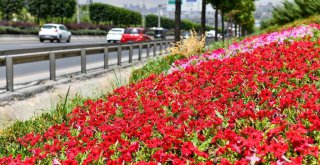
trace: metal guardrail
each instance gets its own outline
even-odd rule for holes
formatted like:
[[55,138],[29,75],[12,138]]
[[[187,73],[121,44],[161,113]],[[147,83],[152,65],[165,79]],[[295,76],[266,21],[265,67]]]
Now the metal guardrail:
[[70,57],[81,56],[81,74],[86,74],[87,70],[86,65],[87,65],[86,58],[87,55],[92,55],[96,54],[103,53],[104,57],[104,69],[109,69],[109,52],[117,52],[117,65],[120,66],[122,65],[122,51],[129,50],[129,63],[132,63],[133,59],[133,49],[138,47],[138,60],[141,61],[142,59],[142,53],[143,49],[146,49],[147,58],[150,57],[151,49],[153,49],[153,56],[156,56],[157,46],[159,45],[160,51],[165,50],[173,40],[164,40],[160,41],[144,42],[139,43],[123,44],[96,44],[76,45],[64,46],[41,48],[35,48],[15,50],[0,51],[0,66],[6,66],[6,87],[7,91],[14,92],[14,75],[13,68],[15,64],[20,64],[39,61],[45,61],[49,60],[49,64],[50,80],[56,80],[56,59],[66,58]]

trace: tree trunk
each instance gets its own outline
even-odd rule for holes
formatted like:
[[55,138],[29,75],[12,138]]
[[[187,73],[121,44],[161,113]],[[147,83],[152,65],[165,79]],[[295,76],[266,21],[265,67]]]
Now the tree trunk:
[[231,30],[231,36],[230,37],[232,38],[234,34],[233,33],[233,23],[232,18],[230,18],[230,22]]
[[9,15],[5,13],[4,16],[5,21],[9,21]]
[[235,36],[236,38],[238,33],[237,32],[237,23],[235,23]]
[[39,13],[37,13],[37,24],[40,25],[40,20]]
[[222,32],[222,39],[224,42],[225,38],[225,34],[224,21],[224,12],[222,8],[221,10],[221,26],[222,30],[221,28]]
[[216,6],[215,13],[215,41],[218,41],[218,10]]
[[181,25],[181,0],[176,0],[175,9],[175,42],[176,42],[180,41]]
[[206,27],[206,0],[202,0],[202,4],[201,19],[201,28],[200,33],[203,35],[205,35]]

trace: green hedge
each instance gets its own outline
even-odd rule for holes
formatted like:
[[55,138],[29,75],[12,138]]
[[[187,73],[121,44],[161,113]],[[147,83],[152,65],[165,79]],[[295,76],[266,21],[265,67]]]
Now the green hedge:
[[38,29],[22,29],[14,27],[0,27],[0,34],[38,34],[39,29],[38,31]]
[[101,3],[94,3],[89,5],[90,20],[98,24],[101,22],[106,22],[111,23],[114,25],[125,25],[127,26],[132,25],[136,25],[141,24],[141,13],[118,7],[116,7],[112,5]]
[[72,35],[106,35],[107,33],[106,31],[100,30],[89,30],[86,29],[82,30],[71,30]]

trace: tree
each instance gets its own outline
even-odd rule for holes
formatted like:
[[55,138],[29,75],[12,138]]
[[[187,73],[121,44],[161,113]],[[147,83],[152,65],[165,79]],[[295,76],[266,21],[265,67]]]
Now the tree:
[[181,29],[181,5],[182,1],[180,0],[175,0],[175,42],[176,42],[180,41]]
[[104,15],[105,5],[101,3],[93,3],[89,5],[90,20],[96,23],[97,24],[98,24],[104,20],[105,19]]
[[299,8],[301,12],[301,17],[306,18],[310,16],[315,14],[320,13],[320,0],[294,0],[295,4],[296,3]]
[[218,32],[217,34],[218,30],[218,16],[219,12],[218,14],[221,4],[222,2],[223,4],[223,0],[207,0],[208,4],[209,2],[215,10],[215,41],[218,41]]
[[240,1],[238,0],[224,0],[219,6],[221,13],[221,19],[222,25],[221,23],[222,36],[222,40],[226,39],[225,38],[225,33],[224,22],[225,22],[224,20],[225,14],[233,10],[233,8],[234,10],[236,6],[233,4],[237,4],[236,3]]
[[2,11],[3,19],[7,21],[11,19],[13,13],[14,14],[19,14],[20,12],[23,8],[24,4],[24,0],[0,0],[0,10]]
[[51,11],[51,7],[53,3],[53,1],[51,0],[28,0],[28,11],[29,11],[31,15],[35,16],[37,18],[37,22],[38,24],[40,23],[40,19],[45,19],[51,16],[52,12]]
[[282,25],[293,21],[302,17],[301,15],[301,11],[299,7],[294,3],[287,0],[285,0],[283,3],[283,7],[281,6],[275,7],[273,11],[272,12],[272,16],[276,23],[280,25]]
[[[249,32],[253,30],[254,23],[254,19],[253,12],[255,9],[255,5],[253,0],[242,0],[237,3],[236,4],[236,8],[235,8],[231,11],[229,13],[236,24],[237,25],[239,25],[239,29],[240,31],[240,26],[244,27],[241,29],[247,29]],[[237,32],[237,29],[236,30]]]
[[52,14],[50,15],[53,17],[60,18],[60,22],[63,23],[64,23],[64,18],[70,18],[75,14],[76,10],[76,1],[74,0],[55,0],[55,4],[54,2],[51,9]]
[[116,22],[116,19],[118,19],[117,15],[117,11],[116,7],[115,7],[111,5],[107,5],[106,3],[105,12],[104,10],[105,14],[104,13],[105,17],[105,20],[109,22],[109,25],[111,25],[111,22],[114,23]]

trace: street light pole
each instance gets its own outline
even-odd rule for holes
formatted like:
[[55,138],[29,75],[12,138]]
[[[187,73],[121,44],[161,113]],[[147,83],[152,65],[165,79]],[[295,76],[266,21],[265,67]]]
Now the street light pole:
[[161,4],[159,4],[158,7],[158,26],[160,29],[161,25],[161,17],[160,16]]
[[77,11],[77,22],[79,25],[80,21],[80,11],[79,4],[79,0],[76,1],[77,5],[76,3]]

